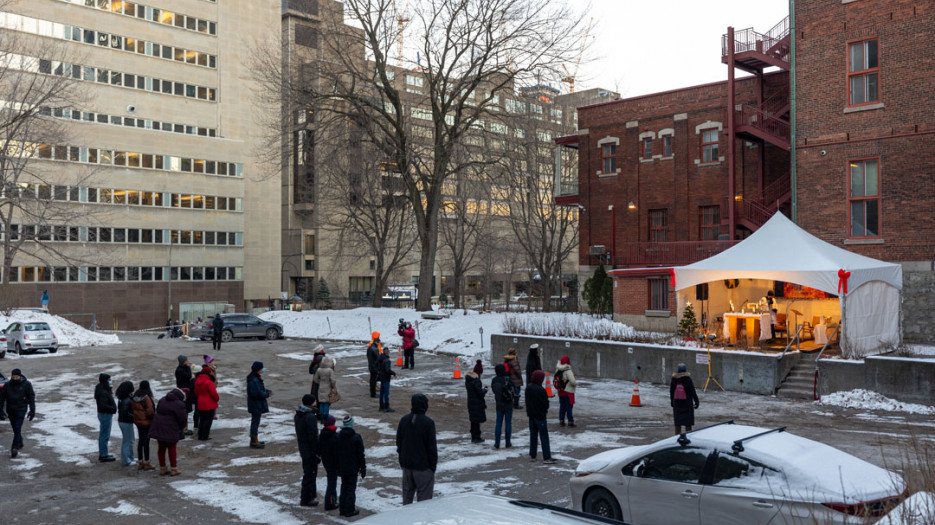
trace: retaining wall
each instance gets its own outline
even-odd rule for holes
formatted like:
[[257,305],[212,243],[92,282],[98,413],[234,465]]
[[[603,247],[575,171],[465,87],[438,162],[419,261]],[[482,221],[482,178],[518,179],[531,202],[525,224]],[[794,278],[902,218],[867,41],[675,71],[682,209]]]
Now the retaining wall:
[[[534,343],[540,343],[543,367],[547,371],[553,372],[561,356],[568,354],[577,377],[600,377],[663,384],[668,384],[679,363],[685,363],[698,389],[702,389],[707,377],[707,352],[703,349],[696,349],[647,344],[569,340],[545,337],[492,334],[491,339],[491,354],[499,364],[510,346],[516,348],[522,366],[524,367],[529,346]],[[781,361],[778,355],[751,352],[711,350],[711,374],[726,390],[767,395],[774,394],[780,383],[799,359],[799,353],[787,354]],[[718,388],[712,382],[708,388]]]
[[860,361],[855,361],[832,359],[823,359],[818,361],[819,376],[819,393],[826,394],[841,391],[847,391],[859,388],[869,390],[902,402],[935,405],[935,360],[930,360],[880,356],[872,356]]

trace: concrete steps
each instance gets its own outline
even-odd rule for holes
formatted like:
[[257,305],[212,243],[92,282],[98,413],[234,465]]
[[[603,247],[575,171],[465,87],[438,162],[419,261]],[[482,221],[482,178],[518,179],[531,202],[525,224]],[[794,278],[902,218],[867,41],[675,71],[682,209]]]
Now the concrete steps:
[[777,392],[777,397],[792,399],[813,400],[814,388],[815,373],[817,366],[816,359],[817,355],[803,354],[801,358],[782,382]]

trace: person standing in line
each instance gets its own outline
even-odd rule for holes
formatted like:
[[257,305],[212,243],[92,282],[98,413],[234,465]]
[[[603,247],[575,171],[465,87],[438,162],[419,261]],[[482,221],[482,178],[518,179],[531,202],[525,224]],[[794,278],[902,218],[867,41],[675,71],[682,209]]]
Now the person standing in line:
[[570,364],[570,360],[568,356],[563,356],[557,364],[553,382],[558,391],[559,401],[559,423],[560,427],[564,427],[567,414],[568,424],[569,427],[576,427],[573,414],[573,409],[575,402],[575,393],[577,382]]
[[216,314],[212,321],[212,349],[215,351],[219,351],[221,348],[221,339],[224,327],[224,322],[219,313]]
[[506,371],[506,367],[502,364],[495,365],[495,376],[491,383],[491,387],[494,396],[496,409],[495,436],[495,441],[494,448],[499,450],[501,439],[501,431],[505,422],[505,448],[512,448],[511,438],[514,392],[512,383]]
[[[169,392],[157,403],[155,415],[149,433],[150,437],[157,440],[158,448],[157,452],[160,468],[160,475],[167,475],[176,476],[182,473],[177,468],[177,443],[180,438],[181,431],[184,427],[187,417],[185,410],[184,400],[187,394],[184,390],[176,388]],[[166,456],[168,452],[170,471],[166,465]]]
[[401,319],[397,334],[402,337],[402,345],[404,357],[404,369],[414,369],[415,331],[411,324]]
[[368,369],[370,373],[369,383],[370,391],[370,398],[377,398],[376,388],[379,372],[377,368],[377,363],[379,356],[383,354],[382,345],[380,341],[380,333],[375,331],[374,331],[370,342],[367,348]]
[[[195,383],[195,387],[198,416],[198,440],[205,441],[210,439],[210,432],[216,411],[219,405],[219,396],[216,386],[216,365],[212,358],[196,376]],[[206,356],[206,360],[211,356]]]
[[22,427],[24,423],[24,419],[33,420],[36,412],[35,401],[35,394],[32,385],[18,368],[12,370],[10,379],[3,388],[0,388],[0,420],[9,417],[13,432],[13,441],[11,445],[11,458],[16,458],[20,449],[24,448],[24,442],[22,436]]
[[699,400],[692,380],[685,364],[681,362],[677,368],[677,372],[673,374],[670,383],[670,404],[673,410],[675,433],[677,435],[681,434],[681,427],[685,426],[685,432],[690,432],[694,424],[694,410],[699,407]]
[[517,353],[515,348],[510,348],[504,359],[504,365],[511,380],[514,390],[514,408],[522,408],[520,405],[520,395],[523,384],[523,377],[518,360]]
[[322,417],[323,427],[319,436],[319,447],[318,454],[321,460],[322,466],[325,468],[327,479],[324,504],[324,511],[330,511],[339,508],[337,492],[338,467],[337,448],[338,441],[337,432],[336,421],[333,416]]
[[268,398],[272,395],[272,391],[266,388],[263,381],[262,376],[265,371],[263,363],[256,360],[251,366],[251,371],[246,378],[247,384],[247,399],[248,411],[251,415],[250,436],[250,448],[261,449],[265,447],[265,442],[258,441],[258,433],[262,415],[269,412],[268,403]]
[[[194,379],[192,368],[187,356],[180,354],[177,358],[179,364],[175,371],[176,387],[180,389],[184,388],[188,390],[189,394],[185,401],[187,413],[194,412],[193,420],[194,426],[197,430],[198,424],[197,412],[193,407],[195,398]],[[184,432],[185,437],[193,435],[193,431],[188,429],[188,422],[186,417]],[[150,397],[154,398],[150,393]]]
[[527,384],[531,382],[532,373],[538,370],[542,370],[541,359],[539,352],[540,347],[538,343],[530,345],[525,368],[526,374],[526,380]]
[[145,380],[140,382],[139,389],[133,394],[131,406],[133,414],[133,422],[137,429],[138,435],[137,452],[138,466],[139,470],[152,470],[155,468],[150,461],[150,445],[149,430],[155,415],[155,400],[149,382]]
[[541,370],[537,370],[532,373],[530,384],[526,388],[525,396],[526,404],[526,412],[529,420],[530,438],[530,454],[531,461],[535,461],[537,456],[537,439],[541,441],[544,463],[549,464],[555,463],[551,456],[549,437],[547,425],[547,414],[549,406],[549,401],[545,390],[542,385],[546,374]]
[[392,368],[392,364],[389,358],[388,352],[384,352],[379,355],[377,363],[378,377],[380,384],[380,412],[395,412],[390,406],[389,396],[390,394],[390,384],[392,377],[397,376],[396,372]]
[[480,424],[486,421],[486,407],[485,396],[488,390],[482,383],[479,377],[473,370],[465,373],[465,385],[467,392],[467,405],[470,424],[471,443],[482,443]]
[[350,517],[358,515],[359,511],[356,507],[356,496],[357,476],[364,480],[366,473],[365,448],[361,437],[354,429],[354,418],[348,414],[343,419],[343,427],[339,433],[336,447],[338,470],[341,480],[341,485],[339,501],[340,515],[344,517]]
[[132,404],[132,395],[134,391],[134,386],[132,382],[128,381],[124,381],[118,387],[115,394],[118,402],[118,425],[121,431],[122,436],[121,447],[121,465],[125,467],[131,465],[134,461],[133,453],[134,451],[134,432]]
[[317,401],[319,414],[322,419],[329,415],[330,409],[330,401],[332,393],[337,391],[334,359],[330,357],[324,357],[313,378],[313,382],[318,385],[317,390]]
[[309,366],[309,374],[313,376],[312,386],[310,392],[317,400],[319,386],[314,379],[316,373],[320,366],[322,361],[325,356],[325,351],[323,345],[319,344],[313,349],[313,358]]
[[477,359],[472,371],[480,378],[482,375],[484,370],[483,366],[482,361],[481,359]]
[[314,407],[316,400],[311,394],[305,394],[302,399],[302,405],[297,407],[294,419],[295,430],[302,463],[303,475],[301,483],[300,506],[313,507],[318,505],[316,481],[319,461],[319,453],[318,410]]
[[109,439],[111,434],[113,415],[117,413],[117,405],[112,392],[112,386],[111,375],[102,372],[99,376],[99,382],[95,388],[94,397],[97,407],[97,413],[100,425],[98,442],[99,446],[99,462],[112,462],[117,459],[108,452]]
[[397,428],[396,443],[399,464],[402,469],[402,505],[412,504],[414,496],[420,501],[432,499],[438,458],[435,422],[427,416],[428,400],[424,394],[418,393],[411,397],[411,412],[401,418]]

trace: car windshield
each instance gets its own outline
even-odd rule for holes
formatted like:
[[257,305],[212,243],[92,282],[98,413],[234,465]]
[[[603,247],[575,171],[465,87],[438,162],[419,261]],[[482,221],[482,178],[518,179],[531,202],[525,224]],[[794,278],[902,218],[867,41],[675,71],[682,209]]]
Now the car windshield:
[[47,331],[51,330],[50,326],[47,323],[41,322],[37,323],[26,323],[25,326],[26,331]]

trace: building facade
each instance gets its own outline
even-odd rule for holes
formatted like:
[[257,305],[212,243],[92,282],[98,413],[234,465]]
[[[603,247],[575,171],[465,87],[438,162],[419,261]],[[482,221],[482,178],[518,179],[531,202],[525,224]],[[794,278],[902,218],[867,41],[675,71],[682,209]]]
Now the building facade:
[[[278,168],[259,161],[257,85],[248,60],[254,42],[279,31],[279,7],[264,2],[229,4],[208,0],[181,2],[152,0],[145,3],[115,1],[45,0],[11,3],[1,15],[4,42],[25,58],[5,64],[21,64],[35,75],[56,75],[69,80],[81,97],[74,107],[50,108],[49,117],[68,121],[61,143],[39,143],[28,161],[32,168],[17,182],[41,200],[54,199],[63,211],[31,225],[29,216],[17,216],[4,234],[15,239],[36,235],[37,243],[26,242],[12,263],[8,280],[22,307],[35,306],[43,290],[48,290],[53,314],[94,314],[98,327],[138,328],[163,325],[166,319],[191,319],[232,308],[241,311],[265,302],[278,291],[278,258],[268,256],[279,251],[278,191],[268,182],[278,179]],[[41,242],[55,249],[31,256]],[[29,56],[55,49],[56,57]],[[89,317],[74,320],[88,325]]]

